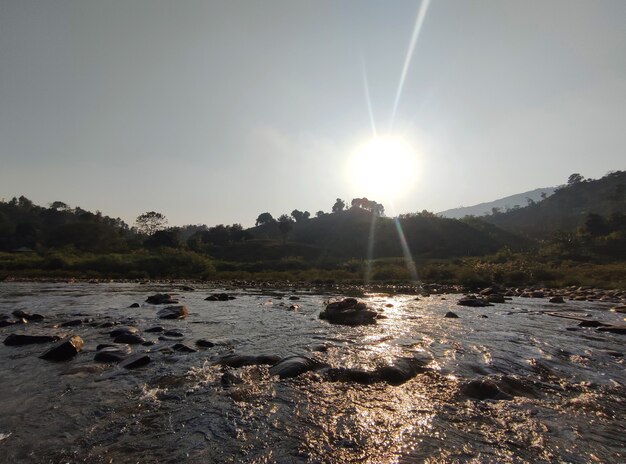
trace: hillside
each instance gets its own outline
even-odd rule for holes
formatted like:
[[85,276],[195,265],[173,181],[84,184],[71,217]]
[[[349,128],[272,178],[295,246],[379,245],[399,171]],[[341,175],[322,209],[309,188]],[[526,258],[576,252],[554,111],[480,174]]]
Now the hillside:
[[466,216],[482,216],[492,214],[494,208],[502,211],[506,211],[511,209],[515,209],[526,206],[529,200],[536,202],[543,200],[542,195],[551,196],[554,192],[556,188],[550,187],[545,188],[540,188],[526,192],[513,195],[489,202],[482,203],[472,206],[449,209],[438,213],[438,215],[443,217],[460,219]]
[[491,215],[484,218],[488,222],[500,228],[530,237],[541,239],[548,238],[558,231],[574,231],[585,224],[590,214],[594,214],[607,219],[613,215],[626,215],[626,171],[617,171],[597,180],[584,180],[572,183],[556,190],[553,195],[544,200],[525,207]]

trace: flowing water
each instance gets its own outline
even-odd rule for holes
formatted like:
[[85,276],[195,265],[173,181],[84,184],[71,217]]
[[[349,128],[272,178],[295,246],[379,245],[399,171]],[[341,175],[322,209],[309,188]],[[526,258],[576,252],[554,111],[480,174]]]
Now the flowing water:
[[[458,295],[430,296],[367,294],[361,298],[387,315],[375,325],[356,327],[332,325],[317,317],[328,298],[344,296],[293,289],[227,289],[236,299],[224,302],[204,301],[205,296],[222,289],[198,286],[195,292],[176,290],[176,286],[127,284],[43,284],[7,282],[0,284],[0,315],[21,309],[46,316],[43,322],[0,328],[2,340],[12,333],[78,335],[86,341],[82,351],[71,361],[55,363],[38,358],[48,345],[0,346],[0,462],[166,462],[216,463],[220,462],[339,463],[364,462],[626,462],[625,335],[598,332],[593,328],[577,328],[577,321],[549,316],[547,312],[556,311],[622,325],[624,315],[611,312],[607,303],[571,302],[557,306],[542,299],[517,298],[485,309],[456,306]],[[428,358],[430,370],[401,385],[329,382],[318,371],[283,380],[269,374],[268,366],[251,366],[235,369],[213,364],[218,357],[232,352],[241,354],[304,355],[333,366],[372,370],[402,357]],[[183,343],[191,347],[202,337],[217,344],[190,354],[164,350],[176,341],[158,340],[158,334],[142,333],[155,346],[134,346],[133,351],[147,351],[153,362],[133,371],[93,361],[97,344],[110,342],[108,330],[96,325],[113,321],[143,329],[158,325],[184,333]],[[156,307],[143,302],[155,292],[172,292],[190,311],[185,320],[158,320]],[[463,385],[474,379],[490,379],[508,394],[505,399],[476,400],[464,394]],[[77,327],[55,328],[59,323],[79,318],[89,321]],[[443,318],[448,310],[459,314],[457,319]],[[292,302],[301,306],[296,312],[288,309]],[[300,301],[287,300],[295,294]],[[134,301],[142,306],[129,308]]]

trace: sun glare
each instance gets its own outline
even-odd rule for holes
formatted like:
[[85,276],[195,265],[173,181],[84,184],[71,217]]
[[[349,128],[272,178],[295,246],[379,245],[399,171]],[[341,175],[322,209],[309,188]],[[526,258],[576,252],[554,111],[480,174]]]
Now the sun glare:
[[414,149],[405,138],[398,136],[385,136],[373,138],[358,147],[351,156],[349,166],[349,175],[354,187],[358,192],[379,201],[392,200],[406,194],[414,184],[416,180],[417,170],[416,154]]

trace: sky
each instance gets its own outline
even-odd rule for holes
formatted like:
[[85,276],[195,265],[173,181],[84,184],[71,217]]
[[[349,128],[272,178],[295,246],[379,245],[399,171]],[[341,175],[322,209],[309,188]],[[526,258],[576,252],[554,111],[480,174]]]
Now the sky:
[[[130,224],[144,211],[162,212],[171,225],[237,223],[250,227],[262,211],[276,216],[296,210],[329,211],[337,197],[347,200],[368,195],[368,186],[354,181],[350,160],[356,148],[373,136],[367,93],[378,134],[389,132],[395,100],[421,1],[179,0],[0,0],[0,199],[23,195],[43,206],[57,200],[126,220]],[[563,184],[573,171],[595,179],[612,170],[626,170],[626,0],[549,0],[432,0],[426,10],[408,66],[391,133],[410,142],[415,158],[407,188],[396,198],[369,198],[384,204],[388,214],[440,210],[480,203],[537,188]]]

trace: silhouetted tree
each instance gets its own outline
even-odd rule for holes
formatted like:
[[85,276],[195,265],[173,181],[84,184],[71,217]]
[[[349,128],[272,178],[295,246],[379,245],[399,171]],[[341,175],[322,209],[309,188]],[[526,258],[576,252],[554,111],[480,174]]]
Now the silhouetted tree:
[[292,230],[293,226],[293,221],[290,217],[285,214],[282,214],[278,219],[278,223],[279,229],[283,237],[283,241],[285,244],[288,233]]
[[609,229],[608,225],[603,217],[597,214],[590,213],[587,217],[585,224],[585,228],[588,234],[593,237],[596,237],[604,235],[608,233]]
[[316,217],[319,218],[320,218],[326,215],[326,213],[325,213],[321,210],[317,212],[316,213]]
[[262,213],[257,217],[255,225],[258,226],[268,224],[275,222],[275,221],[273,217],[269,212],[264,212],[266,213]]
[[343,211],[345,208],[345,202],[342,200],[338,198],[337,198],[335,203],[332,208],[332,212],[335,213],[337,213]]
[[170,229],[168,230],[158,230],[149,236],[144,243],[145,246],[149,248],[158,248],[163,247],[178,248],[181,244],[179,239],[178,232],[174,229]]
[[307,211],[302,212],[296,209],[291,212],[291,217],[297,222],[301,222],[306,220],[310,218],[310,213]]
[[139,233],[147,235],[151,235],[158,231],[163,229],[167,223],[167,219],[163,214],[152,211],[143,214],[137,217],[136,222],[137,229]]
[[567,184],[571,186],[572,185],[577,184],[583,181],[585,179],[584,178],[581,174],[577,173],[572,173],[568,178]]
[[64,211],[69,210],[69,206],[65,203],[60,201],[55,201],[50,204],[50,209],[57,210],[57,211],[61,210]]

